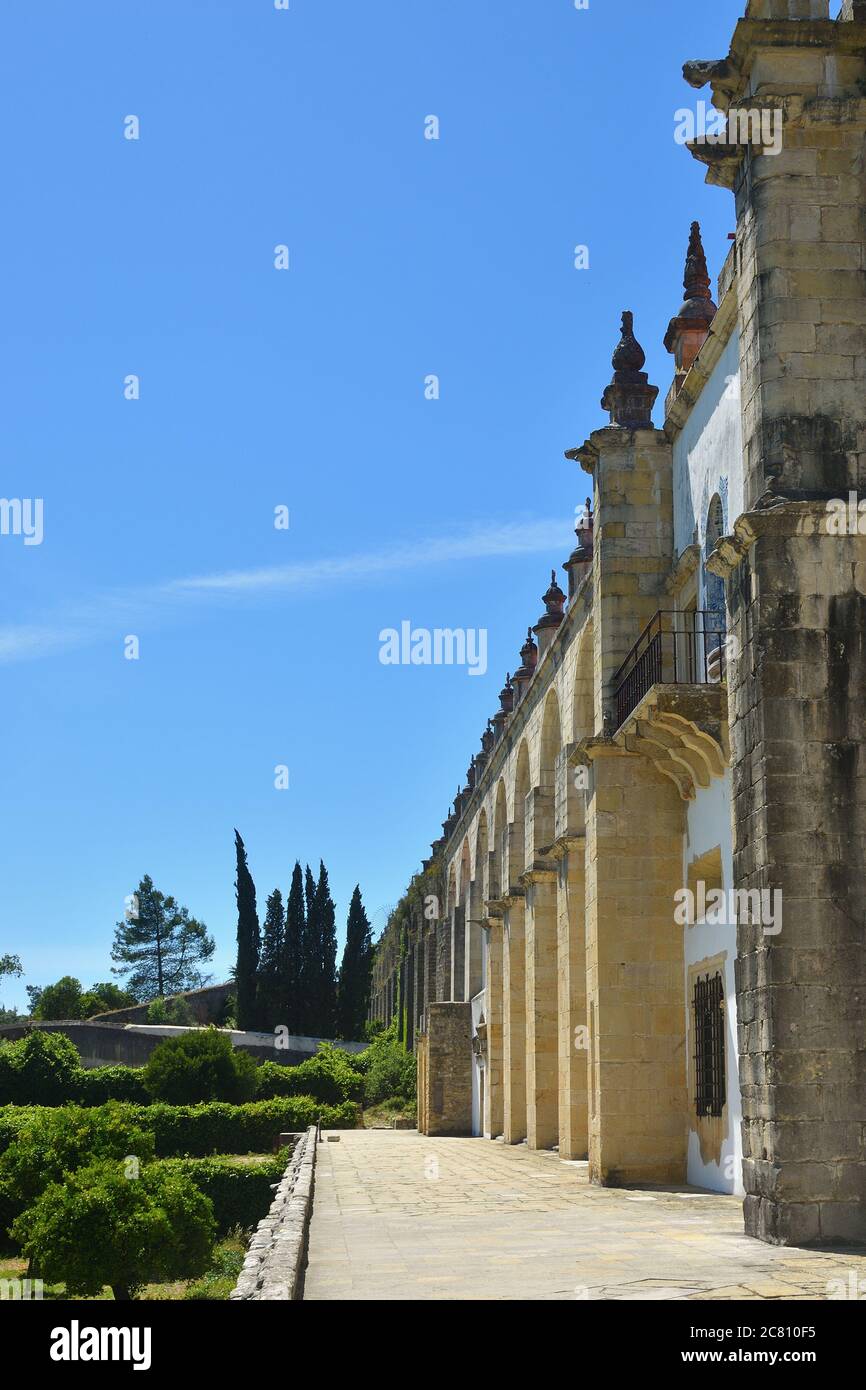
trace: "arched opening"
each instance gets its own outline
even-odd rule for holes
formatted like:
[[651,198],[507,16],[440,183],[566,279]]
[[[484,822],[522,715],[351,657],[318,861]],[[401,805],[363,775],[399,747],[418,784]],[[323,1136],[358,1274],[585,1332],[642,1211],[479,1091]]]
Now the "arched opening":
[[574,688],[572,704],[572,740],[577,743],[593,736],[595,730],[593,688],[593,661],[592,628],[588,625],[580,639],[576,655]]
[[493,867],[494,881],[491,885],[490,896],[498,899],[505,895],[507,884],[505,877],[505,867],[507,859],[507,801],[504,781],[500,779],[497,787],[494,816],[494,835],[493,846],[494,854]]
[[521,742],[518,753],[515,776],[512,832],[509,837],[508,854],[508,882],[511,887],[517,885],[524,870],[525,862],[525,824],[526,800],[531,784],[528,746],[525,740]]
[[463,1001],[471,997],[468,993],[467,924],[471,877],[469,837],[464,839],[461,851],[459,878],[457,888],[457,899],[452,916],[453,968],[453,999]]
[[536,850],[548,848],[555,838],[554,807],[557,758],[562,745],[559,703],[555,690],[550,690],[545,705],[540,745],[539,770],[539,794],[536,800],[536,827],[535,844]]

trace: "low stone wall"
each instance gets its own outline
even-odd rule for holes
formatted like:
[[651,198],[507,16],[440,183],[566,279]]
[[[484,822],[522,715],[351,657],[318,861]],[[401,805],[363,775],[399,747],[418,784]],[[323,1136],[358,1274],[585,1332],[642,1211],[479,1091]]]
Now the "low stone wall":
[[[232,981],[220,983],[166,997],[183,999],[189,1007],[196,1022],[205,1023],[216,1021],[222,1012],[229,997],[236,992],[236,984]],[[94,1016],[98,1021],[107,1023],[146,1022],[150,1001],[140,1004],[105,1012]]]
[[302,1294],[309,1224],[313,1202],[317,1130],[313,1125],[299,1140],[267,1216],[259,1224],[252,1238],[237,1285],[230,1296],[230,1300],[300,1301]]

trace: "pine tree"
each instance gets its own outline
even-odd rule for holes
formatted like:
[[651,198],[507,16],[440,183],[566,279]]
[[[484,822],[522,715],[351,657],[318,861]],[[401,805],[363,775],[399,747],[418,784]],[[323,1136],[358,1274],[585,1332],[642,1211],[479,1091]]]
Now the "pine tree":
[[319,876],[316,888],[317,914],[320,923],[322,967],[320,991],[318,1004],[319,1014],[319,1032],[321,1036],[333,1039],[336,1035],[337,992],[336,965],[337,943],[335,921],[335,905],[330,894],[328,875],[324,863],[320,860]]
[[370,995],[373,947],[370,925],[362,901],[359,886],[355,886],[349,909],[346,942],[341,964],[338,986],[338,1036],[346,1041],[361,1038],[366,1020]]
[[284,949],[285,917],[282,895],[279,889],[275,889],[267,900],[265,920],[263,930],[258,979],[257,1002],[258,1025],[262,1030],[271,1031],[285,1021],[285,1006],[283,995],[281,975]]
[[215,945],[204,924],[191,917],[187,908],[179,906],[173,897],[164,895],[156,889],[150,876],[144,875],[133,898],[134,906],[116,926],[111,958],[115,963],[111,973],[128,978],[125,987],[139,999],[147,1000],[201,987],[212,978],[202,973],[201,967],[213,957]]
[[237,996],[237,1020],[239,1029],[254,1029],[258,1023],[256,997],[260,950],[260,931],[256,905],[256,895],[255,886],[248,867],[246,850],[241,836],[235,829],[236,857],[236,894],[238,914],[237,939],[238,950],[236,972]]
[[281,973],[281,1000],[286,1016],[279,1021],[288,1027],[290,1033],[297,1034],[301,1031],[302,1011],[299,1006],[305,931],[305,918],[303,876],[300,864],[295,862],[287,905],[283,949],[283,961]]
[[319,1036],[319,1003],[321,990],[322,960],[321,922],[315,882],[308,864],[305,871],[305,888],[306,922],[304,937],[300,993],[302,1032],[310,1036]]

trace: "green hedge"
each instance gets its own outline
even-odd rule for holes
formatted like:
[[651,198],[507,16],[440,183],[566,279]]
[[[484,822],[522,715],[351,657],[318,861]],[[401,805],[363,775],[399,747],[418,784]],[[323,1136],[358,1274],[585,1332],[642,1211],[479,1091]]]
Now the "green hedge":
[[108,1066],[88,1070],[82,1067],[77,1049],[63,1033],[36,1029],[14,1042],[0,1042],[0,1106],[57,1106],[67,1104],[98,1106],[112,1100],[146,1104],[149,1098],[141,1070],[122,1065]]
[[253,1228],[266,1216],[274,1197],[273,1186],[279,1182],[290,1160],[291,1150],[285,1150],[260,1164],[248,1165],[233,1163],[219,1157],[157,1160],[160,1166],[186,1174],[213,1204],[219,1238],[239,1226],[246,1229]]
[[113,1101],[147,1105],[155,1098],[172,1105],[205,1103],[212,1099],[235,1104],[284,1098],[308,1098],[327,1107],[361,1100],[364,1083],[362,1072],[369,1064],[372,1048],[357,1058],[324,1041],[316,1054],[295,1067],[269,1061],[257,1066],[251,1055],[233,1047],[227,1035],[204,1029],[164,1040],[154,1051],[145,1068],[116,1065],[84,1070],[74,1044],[62,1034],[35,1030],[13,1043],[0,1043],[0,1106],[58,1106],[68,1104],[96,1107]]
[[[238,1105],[216,1102],[194,1106],[171,1106],[161,1103],[147,1105],[113,1104],[117,1113],[124,1121],[154,1134],[157,1157],[200,1157],[215,1153],[233,1154],[258,1153],[271,1150],[280,1132],[306,1129],[321,1117],[323,1126],[332,1129],[348,1129],[356,1127],[357,1107],[350,1102],[337,1106],[327,1106],[309,1097],[300,1096]],[[9,1147],[28,1121],[57,1107],[7,1106],[0,1109],[0,1154]],[[101,1107],[93,1107],[95,1117]]]
[[323,1126],[329,1128],[355,1128],[357,1114],[355,1105],[325,1106],[309,1097],[302,1096],[244,1104],[239,1106],[216,1102],[195,1106],[170,1106],[160,1103],[138,1108],[139,1122],[155,1134],[157,1157],[204,1156],[214,1153],[233,1154],[253,1153],[271,1150],[280,1132],[305,1129],[321,1117]]
[[144,1083],[141,1070],[123,1065],[114,1065],[82,1071],[75,1081],[75,1093],[69,1100],[87,1106],[99,1106],[112,1101],[128,1102],[138,1104],[148,1104],[149,1098]]
[[359,1101],[362,1095],[363,1077],[346,1053],[328,1043],[321,1043],[316,1054],[297,1066],[285,1066],[272,1062],[262,1063],[257,1070],[256,1097],[261,1100],[289,1096],[308,1096],[327,1105],[339,1105],[347,1101]]

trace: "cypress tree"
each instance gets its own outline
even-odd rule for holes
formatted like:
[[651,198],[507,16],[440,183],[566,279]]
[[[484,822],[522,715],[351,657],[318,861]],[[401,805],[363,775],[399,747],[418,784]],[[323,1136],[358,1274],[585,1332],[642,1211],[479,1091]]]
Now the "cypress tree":
[[322,957],[321,921],[315,883],[308,864],[305,871],[305,886],[306,924],[304,936],[301,987],[301,1005],[302,1031],[309,1036],[319,1035],[319,1014],[321,990]]
[[338,1036],[345,1040],[354,1040],[362,1036],[369,1005],[373,949],[370,925],[362,901],[359,886],[355,886],[349,909],[346,942],[341,964],[338,986]]
[[305,917],[303,879],[300,863],[296,861],[293,872],[286,913],[282,960],[282,969],[280,973],[280,998],[285,1017],[281,1020],[288,1028],[290,1033],[301,1033],[302,1011],[299,1006],[305,931]]
[[319,876],[316,888],[317,914],[320,925],[322,963],[319,1008],[320,1021],[318,1030],[323,1037],[332,1038],[336,1035],[337,991],[336,966],[337,942],[335,922],[335,905],[330,894],[328,875],[324,863],[320,860]]
[[257,1007],[259,1027],[269,1031],[285,1021],[285,1009],[283,1000],[281,974],[284,948],[285,916],[282,895],[279,889],[275,889],[267,900],[266,913],[263,931],[258,984]]
[[255,885],[249,870],[244,842],[235,829],[236,857],[236,894],[238,913],[237,940],[238,949],[236,972],[237,994],[237,1017],[239,1029],[255,1029],[257,1022],[256,997],[260,949],[260,931],[257,913]]

